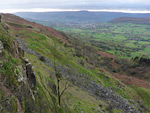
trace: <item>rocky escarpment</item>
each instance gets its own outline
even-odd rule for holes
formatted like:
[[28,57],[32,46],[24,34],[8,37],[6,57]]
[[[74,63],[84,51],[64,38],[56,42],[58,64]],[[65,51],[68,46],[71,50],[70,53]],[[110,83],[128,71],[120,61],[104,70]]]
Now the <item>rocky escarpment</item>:
[[15,41],[14,39],[13,43],[14,55],[17,59],[18,58],[22,57],[24,61],[25,65],[25,69],[23,70],[25,70],[25,74],[28,82],[29,82],[31,86],[36,86],[36,80],[35,73],[34,73],[32,64],[30,63],[28,59],[25,58],[24,51],[20,45],[19,45],[18,41]]
[[13,47],[14,53],[13,53],[16,59],[17,58],[22,58],[23,62],[24,60],[25,65],[25,69],[24,69],[28,84],[29,82],[31,86],[36,86],[36,80],[35,73],[34,73],[32,64],[30,63],[28,59],[25,58],[24,51],[20,45],[19,45],[18,41],[14,40],[13,41]]
[[[27,62],[24,57],[24,51],[16,40],[13,40],[12,43],[12,49],[11,53],[9,53],[10,57],[9,55],[10,62],[9,60],[7,63],[11,63],[7,65],[13,66],[9,68],[12,68],[8,70],[6,67],[6,65],[8,64],[4,63],[8,60],[6,59],[8,54],[6,54],[5,55],[5,51],[8,51],[3,47],[3,43],[0,41],[0,63],[0,88],[5,95],[4,97],[1,97],[1,93],[0,95],[0,99],[1,101],[2,98],[2,102],[0,101],[0,107],[2,105],[0,108],[0,112],[2,112],[5,110],[11,112],[16,110],[12,110],[17,108],[18,111],[15,112],[19,113],[23,113],[22,107],[21,107],[23,100],[23,99],[28,98],[29,101],[27,101],[24,103],[27,107],[29,104],[32,108],[31,104],[33,104],[35,99],[34,97],[35,95],[34,90],[31,88],[36,87],[36,79],[34,71],[31,63]],[[15,103],[16,100],[16,105],[17,107],[12,108],[13,106],[11,102],[13,98]],[[10,76],[6,75],[7,73],[12,72]],[[15,82],[8,79],[11,79],[9,78],[16,80]],[[4,74],[3,69],[5,69],[5,73]],[[18,62],[16,65],[16,61]],[[4,52],[2,55],[3,50]],[[21,62],[23,63],[18,63]],[[10,106],[12,107],[7,107]]]
[[[97,83],[98,82],[92,80],[88,75],[79,73],[77,70],[71,70],[71,76],[63,76],[65,77],[75,85],[82,89],[83,90],[89,93],[93,96],[97,98],[98,99],[102,100],[109,105],[108,108],[109,109],[116,108],[121,110],[125,113],[142,113],[142,111],[132,100],[128,100],[123,98],[114,92],[114,90],[110,88],[106,88],[101,85],[103,84]],[[27,53],[32,54],[36,56],[40,59],[41,57],[41,55],[33,50],[29,49],[23,41],[22,39],[17,38],[18,42],[22,45],[22,47]],[[57,66],[58,70],[63,74],[61,75],[67,75],[70,70],[71,69],[63,67],[61,66]],[[43,56],[41,58],[45,60],[42,60],[46,65],[52,68],[54,67],[52,62]],[[53,74],[53,72],[50,73]],[[105,76],[104,74],[103,76]],[[103,112],[105,112],[104,110]]]

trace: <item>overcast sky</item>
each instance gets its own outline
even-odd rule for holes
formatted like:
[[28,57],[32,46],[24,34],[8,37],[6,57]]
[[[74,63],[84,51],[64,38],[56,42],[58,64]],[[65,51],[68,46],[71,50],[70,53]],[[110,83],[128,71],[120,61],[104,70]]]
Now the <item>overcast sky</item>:
[[109,9],[114,10],[118,9],[125,10],[143,10],[150,11],[150,0],[0,0],[0,12],[8,10],[19,10],[17,9],[23,10],[40,9],[40,8],[45,9],[79,9]]

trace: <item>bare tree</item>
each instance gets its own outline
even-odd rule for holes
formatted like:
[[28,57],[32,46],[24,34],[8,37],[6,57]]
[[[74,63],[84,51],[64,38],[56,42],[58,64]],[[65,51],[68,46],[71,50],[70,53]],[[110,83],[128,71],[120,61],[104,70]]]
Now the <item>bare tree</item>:
[[[58,103],[60,107],[61,105],[61,98],[65,91],[71,86],[69,82],[62,77],[64,77],[59,69],[57,68],[55,58],[54,61],[54,68],[55,74],[57,85],[57,93]],[[63,87],[62,85],[63,83]],[[62,89],[62,90],[61,91],[61,89]]]
[[54,70],[54,74],[56,81],[56,88],[57,92],[56,90],[58,102],[59,106],[61,106],[61,100],[63,99],[61,99],[66,90],[72,85],[67,81],[66,77],[67,75],[68,74],[64,74],[61,69],[65,68],[63,66],[63,65],[59,67],[56,63],[56,57],[58,60],[60,56],[57,54],[57,49],[56,48],[58,47],[55,43],[52,50],[53,50],[54,62],[53,61]]

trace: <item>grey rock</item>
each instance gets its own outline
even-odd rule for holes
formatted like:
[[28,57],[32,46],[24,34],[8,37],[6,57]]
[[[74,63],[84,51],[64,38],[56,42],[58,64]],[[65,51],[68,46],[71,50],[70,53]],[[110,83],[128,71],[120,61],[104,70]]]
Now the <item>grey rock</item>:
[[29,59],[26,59],[24,60],[27,65],[29,63]]
[[27,78],[28,80],[32,87],[33,85],[33,87],[36,86],[36,79],[34,71],[32,69],[32,65],[33,64],[29,63],[27,64],[26,65],[26,72]]
[[3,45],[1,41],[0,42],[0,54],[1,54],[3,49]]
[[13,40],[13,47],[12,47],[14,51],[13,54],[16,58],[23,57],[24,57],[24,49],[23,51],[22,47],[20,47],[18,42],[15,40]]

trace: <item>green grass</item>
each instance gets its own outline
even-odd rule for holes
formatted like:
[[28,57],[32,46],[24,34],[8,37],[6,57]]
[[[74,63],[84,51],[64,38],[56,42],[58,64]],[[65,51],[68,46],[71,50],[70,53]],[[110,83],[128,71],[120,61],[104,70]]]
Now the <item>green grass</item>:
[[149,53],[150,53],[150,46],[146,48],[145,47],[144,52]]
[[137,41],[129,41],[124,45],[127,47],[133,48],[137,48],[137,45],[133,44]]
[[150,89],[147,89],[145,88],[132,86],[137,93],[142,99],[144,102],[145,103],[141,103],[147,106],[146,107],[150,108]]
[[102,110],[102,109],[104,110],[108,105],[102,101],[101,100],[97,100],[96,98],[91,96],[86,92],[85,92],[78,88],[74,86],[70,88],[69,88],[63,98],[65,99],[69,98],[68,101],[68,106],[72,109],[73,113],[80,112],[82,111],[87,113],[94,112],[95,109],[99,107],[98,105],[100,104],[103,105],[103,108],[99,108]]
[[150,42],[144,41],[139,41],[137,42],[141,45],[149,45],[150,43]]
[[[68,64],[71,66],[71,70],[74,71],[74,70],[78,70],[78,73],[81,73],[86,75],[97,82],[97,84],[100,80],[103,85],[103,86],[108,88],[111,87],[115,89],[115,93],[118,94],[124,98],[128,99],[132,99],[133,95],[132,94],[136,95],[134,91],[130,95],[131,89],[127,87],[125,87],[123,91],[122,89],[118,88],[117,84],[118,80],[113,78],[109,75],[106,74],[105,76],[97,69],[87,69],[83,66],[80,65],[76,62],[81,58],[75,57],[71,54],[70,53],[71,49],[70,48],[66,48],[61,44],[58,43],[57,40],[53,40],[50,38],[45,36],[44,38],[42,34],[36,34],[31,33],[29,37],[25,39],[25,40],[31,49],[32,49],[46,57],[52,61],[53,61],[54,56],[52,55],[56,54],[56,59],[59,64]],[[29,59],[34,66],[34,71],[36,72],[37,78],[38,83],[41,88],[39,89],[45,91],[47,96],[52,102],[51,97],[48,96],[48,92],[46,91],[44,87],[47,87],[48,81],[50,80],[54,81],[53,80],[49,78],[49,70],[53,71],[52,68],[46,66],[43,62],[39,61],[39,59],[32,55],[26,53],[26,57],[29,58]],[[73,107],[77,106],[82,110],[86,112],[91,111],[93,111],[97,106],[98,108],[97,104],[91,103],[90,102],[86,97],[91,98],[87,93],[86,94],[85,98],[86,99],[82,98],[85,93],[85,92],[81,91],[80,92],[80,96],[78,97],[75,96],[75,94],[72,94],[72,106],[70,106],[70,109],[76,109]],[[57,45],[56,47],[53,43],[56,43]],[[74,87],[72,90],[75,91]],[[41,38],[41,37],[45,39],[44,40],[42,39]],[[78,92],[79,94],[79,91],[75,92],[77,93]]]
[[[64,47],[64,43],[59,43],[60,39],[56,37],[47,36],[41,33],[37,33],[33,31],[28,32],[21,30],[17,34],[25,36],[24,40],[29,48],[44,56],[52,62],[53,62],[55,56],[56,61],[59,65],[63,65],[71,71],[70,76],[71,76],[73,71],[75,71],[79,74],[83,74],[87,76],[87,80],[84,85],[88,85],[91,80],[92,80],[106,88],[112,88],[117,95],[119,95],[125,99],[130,99],[136,101],[135,97],[139,95],[145,102],[147,107],[149,105],[149,101],[147,101],[149,97],[149,90],[142,88],[135,88],[135,92],[132,88],[128,87],[108,73],[104,73],[100,71],[96,68],[90,68],[90,69],[83,65],[79,64],[79,60],[85,60],[84,56],[79,58],[80,57],[75,56],[75,49],[68,47]],[[37,92],[35,95],[35,101],[34,106],[38,109],[43,108],[41,112],[46,113],[54,112],[65,113],[74,113],[84,111],[82,112],[88,113],[92,112],[101,105],[103,106],[100,110],[104,110],[107,113],[106,108],[108,107],[108,103],[107,103],[102,100],[97,99],[93,96],[77,87],[73,85],[71,88],[69,88],[63,96],[63,103],[61,107],[58,107],[57,96],[52,91],[50,87],[51,84],[55,85],[56,83],[55,79],[53,74],[49,73],[54,71],[52,68],[47,66],[35,56],[27,53],[25,53],[25,58],[29,59],[30,63],[34,66],[33,71],[35,72],[37,85],[36,87],[32,87],[33,92]],[[117,43],[125,45],[123,49],[127,51],[125,47],[135,48],[135,41],[129,40],[123,34],[128,27],[132,27],[134,26],[131,24],[120,27],[109,24],[110,25],[110,29],[107,28],[97,29],[98,31],[94,33],[90,29],[86,29],[66,28],[66,32],[79,33],[85,38],[91,38],[91,35],[95,37],[93,40],[102,41],[102,40],[108,43],[104,45],[111,46],[112,44],[111,50],[105,50],[115,54],[115,52],[121,53],[121,50],[117,50],[113,48],[121,47]],[[22,70],[19,70],[20,65],[24,66],[23,60],[18,58],[14,58],[13,54],[5,48],[4,56],[2,58],[2,62],[3,66],[0,69],[0,74],[3,77],[8,77],[9,83],[6,85],[13,85],[15,88],[20,86],[17,80],[17,76],[13,72]],[[6,35],[4,35],[4,38],[0,38],[7,48],[7,45],[12,45],[12,39]],[[11,102],[13,108],[12,112],[16,112],[16,101],[14,98]],[[22,106],[25,113],[27,108],[25,104],[27,99],[23,98]],[[121,110],[113,109],[113,113],[123,112]],[[141,45],[149,44],[142,41],[138,43]],[[20,25],[16,24],[12,24],[15,26],[20,27],[27,27]],[[0,36],[2,37],[5,32],[3,30]],[[144,51],[148,53],[149,49],[148,50],[148,46]],[[118,84],[122,86],[122,89],[118,87]],[[0,98],[2,98],[3,94],[0,94]],[[136,34],[136,31],[133,31],[133,34]],[[114,35],[113,33],[119,33]],[[146,27],[144,26],[138,26],[141,27]],[[137,27],[137,32],[139,29]],[[109,30],[111,29],[111,33]],[[129,28],[128,31],[131,29]],[[0,90],[1,92],[1,86]]]
[[[96,24],[96,28],[94,29],[93,29],[89,27],[84,28],[72,27],[63,26],[63,24],[61,27],[57,27],[57,29],[81,38],[90,39],[100,42],[104,42],[107,44],[103,45],[107,48],[108,47],[110,48],[111,46],[111,49],[105,51],[108,51],[112,53],[114,53],[114,51],[116,51],[120,53],[118,49],[117,51],[115,46],[119,44],[123,46],[119,47],[119,45],[117,48],[125,52],[122,54],[118,54],[116,55],[122,58],[124,58],[135,57],[135,53],[137,53],[136,55],[142,56],[140,55],[149,53],[149,49],[150,43],[146,40],[150,40],[149,36],[150,34],[150,29],[147,29],[148,25],[141,25],[129,23],[124,23],[116,24],[107,23],[103,24]],[[135,50],[135,48],[140,48],[137,50]],[[100,47],[100,49],[104,49],[102,48]],[[98,47],[99,49],[99,46]],[[129,51],[130,50],[132,51]],[[128,55],[129,54],[131,55]]]

